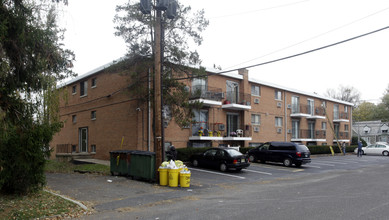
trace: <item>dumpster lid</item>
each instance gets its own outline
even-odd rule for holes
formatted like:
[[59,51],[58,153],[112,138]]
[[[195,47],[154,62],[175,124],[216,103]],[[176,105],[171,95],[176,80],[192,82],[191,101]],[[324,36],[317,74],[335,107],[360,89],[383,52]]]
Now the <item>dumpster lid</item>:
[[133,155],[142,155],[151,156],[155,155],[155,152],[145,151],[141,151],[137,150],[130,153]]

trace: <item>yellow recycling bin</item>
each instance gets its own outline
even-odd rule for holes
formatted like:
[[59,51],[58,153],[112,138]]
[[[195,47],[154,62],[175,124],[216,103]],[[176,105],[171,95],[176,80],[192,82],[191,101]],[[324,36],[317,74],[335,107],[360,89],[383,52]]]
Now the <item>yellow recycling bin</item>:
[[191,173],[189,172],[180,172],[180,186],[183,187],[190,187],[190,179]]
[[169,180],[168,183],[169,181],[169,186],[172,187],[177,187],[178,185],[178,179],[179,173],[179,169],[168,169]]
[[163,167],[159,167],[158,172],[159,170],[159,181],[161,186],[165,186],[168,185],[168,169]]

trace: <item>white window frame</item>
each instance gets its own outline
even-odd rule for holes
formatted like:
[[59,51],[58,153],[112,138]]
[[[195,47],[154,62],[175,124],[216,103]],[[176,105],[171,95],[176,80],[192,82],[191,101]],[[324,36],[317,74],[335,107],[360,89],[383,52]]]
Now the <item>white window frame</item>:
[[260,114],[251,114],[251,121],[252,125],[260,125],[261,123],[261,118]]
[[283,127],[283,117],[275,117],[275,127]]
[[254,96],[260,97],[261,95],[260,86],[258,85],[251,85],[251,95]]

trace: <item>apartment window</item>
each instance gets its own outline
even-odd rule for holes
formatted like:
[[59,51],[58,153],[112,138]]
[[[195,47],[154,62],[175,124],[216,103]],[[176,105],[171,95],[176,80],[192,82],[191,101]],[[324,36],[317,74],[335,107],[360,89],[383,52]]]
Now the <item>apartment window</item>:
[[300,113],[300,106],[299,97],[297,96],[292,96],[292,113]]
[[326,122],[322,122],[322,130],[326,130],[327,128],[327,123]]
[[208,110],[204,110],[202,109],[200,110],[193,110],[193,118],[192,118],[194,123],[192,126],[192,135],[194,136],[198,136],[199,134],[199,130],[209,129],[208,128]]
[[77,118],[76,115],[72,115],[72,122],[75,123],[77,122]]
[[275,126],[278,127],[282,127],[283,123],[283,118],[281,117],[275,117]]
[[258,96],[260,96],[260,86],[256,85],[251,85],[251,95]]
[[91,145],[91,153],[96,153],[96,145]]
[[87,81],[82,81],[84,82],[80,82],[80,97],[86,96],[87,94]]
[[76,94],[77,90],[77,86],[75,84],[72,88],[72,93],[73,95]]
[[96,111],[91,111],[91,120],[96,120]]
[[333,109],[334,115],[334,119],[339,119],[339,105],[338,104],[334,104],[334,111]]
[[251,123],[254,125],[260,125],[260,115],[258,114],[251,114]]
[[314,100],[313,99],[309,99],[307,100],[308,106],[308,114],[313,115],[314,115]]
[[282,100],[282,91],[276,90],[275,91],[275,100]]
[[91,83],[91,88],[95,88],[97,85],[97,78],[92,78]]

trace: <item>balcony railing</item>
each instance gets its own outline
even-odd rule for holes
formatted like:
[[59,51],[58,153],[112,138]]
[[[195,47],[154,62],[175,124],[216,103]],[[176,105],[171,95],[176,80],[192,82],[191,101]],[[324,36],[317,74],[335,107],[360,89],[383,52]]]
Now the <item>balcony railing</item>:
[[56,153],[71,153],[73,152],[72,145],[70,144],[57,144],[56,149]]
[[205,99],[209,100],[220,101],[224,98],[224,94],[221,89],[222,88],[216,88],[204,86],[200,85],[201,86],[193,86],[191,91],[190,98],[191,99]]
[[224,104],[237,104],[242,105],[251,106],[251,94],[240,93],[232,92],[226,92],[226,97],[223,103]]
[[349,137],[349,132],[338,132],[336,135],[338,139],[348,139]]
[[300,129],[298,133],[298,137],[293,136],[293,139],[326,139],[326,131],[322,130],[308,130]]
[[208,124],[203,124],[203,129],[198,129],[198,126],[194,127],[191,128],[196,130],[192,130],[192,134],[193,136],[189,139],[196,140],[247,140],[251,139],[252,133],[252,129],[251,125],[243,125],[241,126],[236,130],[231,131],[231,129],[228,129],[225,124],[221,123],[206,123]]

